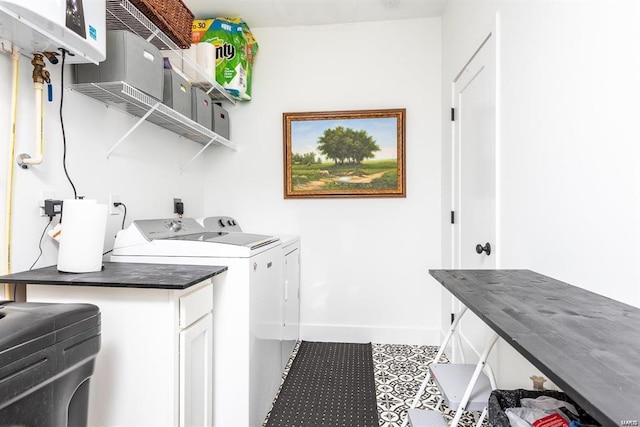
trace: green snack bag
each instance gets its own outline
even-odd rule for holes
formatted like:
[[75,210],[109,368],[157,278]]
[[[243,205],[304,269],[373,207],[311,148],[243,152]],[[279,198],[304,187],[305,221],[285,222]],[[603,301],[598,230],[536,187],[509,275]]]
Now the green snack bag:
[[229,18],[225,17],[205,20],[194,20],[192,37],[193,43],[204,42],[214,44],[216,52],[216,81],[236,99],[242,101],[249,101],[251,97],[251,86],[253,61],[258,49],[258,45],[246,23],[239,18]]

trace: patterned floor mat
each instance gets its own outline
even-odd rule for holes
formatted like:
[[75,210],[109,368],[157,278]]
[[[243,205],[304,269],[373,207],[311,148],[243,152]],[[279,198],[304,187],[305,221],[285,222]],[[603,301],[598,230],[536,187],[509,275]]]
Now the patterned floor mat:
[[350,426],[376,427],[378,423],[373,361],[371,344],[313,342],[303,341],[300,345],[296,357],[280,390],[279,395],[273,406],[266,427],[283,427],[296,426],[300,427],[333,426],[352,427]]

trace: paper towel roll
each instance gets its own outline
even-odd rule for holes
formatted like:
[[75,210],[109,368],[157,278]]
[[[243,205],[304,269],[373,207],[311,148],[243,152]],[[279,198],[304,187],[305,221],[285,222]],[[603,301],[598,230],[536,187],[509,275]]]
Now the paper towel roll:
[[187,78],[191,83],[201,83],[203,79],[200,75],[196,68],[194,68],[197,64],[197,44],[192,44],[189,49],[183,51],[184,54],[183,71]]
[[206,42],[202,42],[197,44],[197,63],[200,67],[205,73],[208,77],[215,81],[216,75],[216,50],[214,44]]
[[57,267],[58,271],[74,273],[83,273],[100,271],[102,267],[102,256],[105,237],[107,217],[107,206],[98,204],[96,200],[84,199],[71,199],[63,201],[60,241]]

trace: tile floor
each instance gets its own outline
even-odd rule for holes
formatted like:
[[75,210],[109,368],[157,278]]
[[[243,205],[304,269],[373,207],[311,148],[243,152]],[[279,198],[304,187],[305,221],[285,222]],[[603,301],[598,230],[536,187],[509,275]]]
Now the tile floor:
[[[372,348],[379,420],[379,427],[401,427],[405,414],[427,371],[427,367],[438,351],[438,347],[432,346],[401,345],[372,343]],[[430,382],[417,407],[433,409],[437,403],[439,395],[436,385]],[[471,413],[466,413],[459,424],[463,427],[475,426],[475,422]],[[299,348],[297,344],[283,374],[283,382]],[[450,422],[454,414],[444,406],[445,416]],[[263,425],[264,426],[268,418],[268,414]]]
[[[379,418],[379,426],[384,427],[400,427],[404,420],[405,414],[426,375],[428,365],[436,355],[439,347],[433,346],[378,344],[372,343],[374,366],[374,373],[377,392],[377,402]],[[434,383],[430,380],[417,408],[428,409],[434,409],[439,399],[439,392]],[[475,421],[470,412],[463,416],[459,426],[470,427],[475,425]],[[455,413],[443,405],[443,411],[447,420],[451,421]]]

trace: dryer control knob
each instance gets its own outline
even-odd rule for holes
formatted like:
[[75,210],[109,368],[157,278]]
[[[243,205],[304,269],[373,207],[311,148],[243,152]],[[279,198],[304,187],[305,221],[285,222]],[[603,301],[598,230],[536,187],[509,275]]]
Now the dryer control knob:
[[218,222],[221,227],[225,227],[226,226],[223,219],[219,219],[219,221]]
[[172,231],[176,232],[182,229],[182,224],[181,222],[176,220],[172,220],[169,225],[169,229]]

